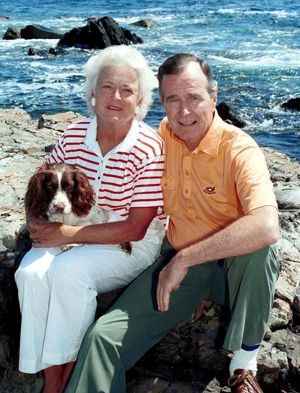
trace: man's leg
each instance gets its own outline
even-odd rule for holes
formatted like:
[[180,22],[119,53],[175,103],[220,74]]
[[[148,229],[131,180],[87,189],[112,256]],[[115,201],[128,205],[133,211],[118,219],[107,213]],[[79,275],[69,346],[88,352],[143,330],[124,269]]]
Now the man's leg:
[[232,258],[228,258],[225,262],[227,273],[229,293],[229,299],[231,311],[231,318],[228,331],[224,343],[224,347],[233,351],[233,357],[231,361],[229,369],[231,377],[228,382],[232,392],[249,391],[253,391],[263,393],[255,376],[257,368],[257,357],[260,345],[264,335],[267,325],[270,311],[272,306],[276,282],[279,270],[279,263],[275,247],[268,247],[248,255]]
[[113,306],[108,313],[103,316],[89,329],[78,356],[77,364],[65,393],[75,392],[80,393],[121,393],[126,391],[125,371],[131,367],[147,350],[161,339],[176,324],[190,315],[198,303],[203,299],[207,298],[210,292],[212,279],[216,268],[215,261],[191,268],[178,290],[172,293],[170,307],[167,312],[158,312],[156,306],[156,286],[158,273],[172,257],[175,253],[173,249],[164,247],[161,258],[134,281]]
[[224,344],[224,347],[230,350],[235,351],[240,349],[242,344],[248,346],[252,346],[261,343],[267,326],[269,315],[273,302],[276,281],[279,273],[279,263],[276,248],[272,246],[260,250],[251,254],[232,258],[225,259],[225,266],[227,270],[229,300],[231,312],[231,318]]

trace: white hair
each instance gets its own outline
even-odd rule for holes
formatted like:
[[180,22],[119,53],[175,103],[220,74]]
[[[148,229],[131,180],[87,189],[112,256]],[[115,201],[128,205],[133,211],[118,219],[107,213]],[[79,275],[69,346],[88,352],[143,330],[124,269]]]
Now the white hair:
[[86,78],[86,95],[89,109],[95,115],[95,107],[90,103],[95,91],[99,76],[104,68],[112,65],[127,66],[135,70],[138,74],[139,90],[139,98],[143,98],[141,104],[136,108],[135,117],[139,120],[144,119],[152,102],[152,91],[158,84],[157,79],[154,73],[148,65],[144,56],[136,49],[130,46],[123,45],[113,46],[104,49],[98,54],[91,57],[85,65],[84,70]]

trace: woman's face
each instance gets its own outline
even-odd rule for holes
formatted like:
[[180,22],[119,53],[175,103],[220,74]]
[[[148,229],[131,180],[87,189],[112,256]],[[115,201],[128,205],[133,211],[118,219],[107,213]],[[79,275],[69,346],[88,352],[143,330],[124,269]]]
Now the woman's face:
[[140,104],[139,93],[139,85],[137,72],[133,69],[127,66],[122,66],[112,65],[104,68],[101,72],[97,83],[95,95],[96,101],[95,110],[98,118],[101,124],[109,124],[112,126],[117,126],[121,129],[128,128],[127,131],[130,129],[136,108]]

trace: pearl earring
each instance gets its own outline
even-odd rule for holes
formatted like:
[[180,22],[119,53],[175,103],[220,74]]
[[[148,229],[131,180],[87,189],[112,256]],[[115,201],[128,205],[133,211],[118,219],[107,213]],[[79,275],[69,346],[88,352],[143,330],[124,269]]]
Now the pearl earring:
[[95,97],[92,97],[91,100],[91,104],[94,108],[96,104],[96,100]]

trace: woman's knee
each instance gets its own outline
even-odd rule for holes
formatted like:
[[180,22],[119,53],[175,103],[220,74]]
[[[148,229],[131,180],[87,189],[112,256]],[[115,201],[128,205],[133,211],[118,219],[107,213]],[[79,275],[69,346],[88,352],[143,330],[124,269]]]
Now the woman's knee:
[[24,256],[19,267],[15,273],[15,279],[17,283],[22,281],[43,280],[45,277],[50,265],[55,257],[55,250],[49,249],[35,249],[33,248]]
[[25,282],[31,283],[30,282],[42,281],[45,277],[46,271],[45,267],[42,263],[38,263],[38,261],[33,261],[32,263],[23,265],[21,264],[15,273],[15,280],[17,284],[18,285]]

